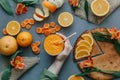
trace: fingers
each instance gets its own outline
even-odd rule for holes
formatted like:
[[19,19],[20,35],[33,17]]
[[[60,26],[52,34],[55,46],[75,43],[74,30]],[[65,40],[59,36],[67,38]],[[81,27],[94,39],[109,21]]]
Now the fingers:
[[66,39],[66,35],[65,37],[64,35],[60,33],[55,33],[60,36],[64,39]]
[[[71,44],[68,38],[65,42],[65,47],[68,47],[66,46],[67,44],[70,48],[71,50],[72,48]],[[67,37],[60,33],[55,33],[58,35],[64,38],[65,40]]]

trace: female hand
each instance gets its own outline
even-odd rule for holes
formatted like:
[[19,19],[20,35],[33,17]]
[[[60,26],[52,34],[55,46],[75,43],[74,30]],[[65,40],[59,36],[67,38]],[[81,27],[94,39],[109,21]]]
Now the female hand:
[[[72,47],[70,41],[67,39],[64,43],[64,50],[58,55],[53,63],[48,69],[48,70],[54,74],[58,74],[60,72],[61,68],[64,63],[64,62],[69,55],[72,49]],[[59,33],[56,34],[60,36],[64,39],[65,39],[67,38],[63,35]]]
[[[70,42],[68,38],[64,43],[66,43],[64,45],[64,49],[56,58],[56,59],[61,60],[65,60],[69,55],[72,49],[71,43]],[[60,36],[64,39],[65,39],[67,38],[63,35],[59,33],[55,33]]]

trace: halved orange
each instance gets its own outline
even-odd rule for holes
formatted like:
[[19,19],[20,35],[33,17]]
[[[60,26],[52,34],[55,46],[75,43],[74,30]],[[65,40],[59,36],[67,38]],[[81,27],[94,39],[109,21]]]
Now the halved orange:
[[70,80],[83,80],[85,79],[81,76],[72,75],[67,79]]
[[72,14],[71,14],[68,12],[64,12],[60,14],[58,18],[58,23],[63,27],[69,27],[73,22],[73,18]]
[[81,37],[85,40],[89,42],[92,47],[93,44],[93,38],[91,34],[83,34]]
[[94,0],[91,4],[91,9],[93,13],[97,16],[103,16],[107,14],[109,12],[110,8],[109,6],[110,6],[109,2],[106,0]]
[[7,24],[6,28],[7,32],[9,35],[13,35],[13,36],[18,34],[20,32],[21,28],[19,22],[15,21],[11,21]]
[[77,52],[76,51],[75,58],[78,59],[85,57],[90,56],[90,52],[87,50],[81,50]]

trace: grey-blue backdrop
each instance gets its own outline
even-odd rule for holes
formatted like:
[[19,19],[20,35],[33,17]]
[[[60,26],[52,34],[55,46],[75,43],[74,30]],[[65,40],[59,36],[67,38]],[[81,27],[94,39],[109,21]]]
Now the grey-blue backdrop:
[[[74,43],[79,35],[85,30],[88,29],[90,29],[98,27],[107,27],[118,26],[116,27],[120,29],[120,8],[119,8],[108,17],[102,24],[98,25],[90,23],[89,23],[86,21],[77,16],[76,17],[71,9],[71,8],[68,4],[68,0],[65,0],[65,2],[62,8],[58,9],[55,13],[51,14],[49,18],[46,19],[42,22],[36,22],[34,26],[29,30],[32,33],[33,37],[33,41],[40,40],[41,42],[41,47],[40,45],[41,53],[38,55],[34,55],[31,50],[30,47],[24,49],[22,55],[25,56],[36,56],[40,58],[40,60],[39,64],[38,64],[23,75],[19,80],[39,80],[39,78],[42,73],[44,68],[48,68],[52,63],[54,61],[54,57],[52,57],[47,54],[46,53],[43,48],[43,43],[45,36],[43,35],[37,35],[35,31],[36,27],[41,26],[46,22],[55,21],[57,23],[58,23],[57,21],[58,15],[62,12],[66,11],[72,13],[74,18],[74,23],[68,28],[61,28],[63,29],[59,32],[67,36],[74,32],[77,32],[77,35],[69,39],[74,47]],[[16,20],[20,22],[24,20],[26,18],[31,18],[34,12],[34,9],[36,8],[30,7],[29,6],[29,10],[27,14],[24,14],[19,16],[15,15],[15,17],[12,17],[8,15],[0,8],[0,37],[4,36],[3,35],[1,31],[3,31],[2,30],[10,20]],[[77,74],[81,72],[79,70],[76,63],[74,62],[73,61],[73,50],[70,55],[62,68],[62,69],[59,75],[59,80],[67,80],[68,77],[73,74]],[[12,1],[14,0],[9,0],[11,5],[12,5],[13,11],[15,11],[16,4]],[[2,56],[0,56],[0,70],[2,70]],[[36,7],[40,7],[40,3],[36,5]],[[24,32],[27,29],[23,29]],[[86,80],[89,80],[89,78],[86,78]]]

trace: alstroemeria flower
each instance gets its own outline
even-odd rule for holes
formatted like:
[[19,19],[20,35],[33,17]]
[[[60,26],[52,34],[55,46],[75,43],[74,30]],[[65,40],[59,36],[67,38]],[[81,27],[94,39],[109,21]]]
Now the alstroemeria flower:
[[111,39],[116,39],[120,38],[120,31],[118,31],[116,27],[112,27],[114,28],[108,29],[108,31],[111,35]]
[[90,56],[89,55],[88,60],[86,60],[80,64],[82,68],[94,67],[92,66],[94,65],[93,62],[92,57]]
[[120,31],[118,31],[117,33],[116,31],[115,38],[115,39],[119,39],[120,37]]
[[11,65],[17,69],[24,69],[25,65],[24,64],[24,60],[21,56],[17,56],[16,58],[11,60]]
[[79,0],[69,0],[69,4],[73,6],[74,7],[78,7],[79,4]]

